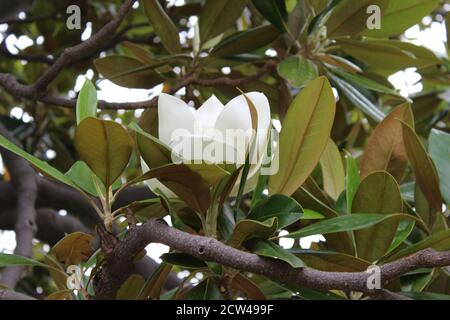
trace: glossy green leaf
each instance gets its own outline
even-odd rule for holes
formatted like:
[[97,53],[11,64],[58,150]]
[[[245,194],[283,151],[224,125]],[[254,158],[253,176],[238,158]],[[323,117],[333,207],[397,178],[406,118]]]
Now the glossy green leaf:
[[327,29],[327,35],[330,37],[334,37],[359,34],[358,33],[366,29],[367,29],[367,21],[369,17],[367,10],[370,5],[375,5],[380,8],[381,18],[383,20],[383,13],[388,6],[389,0],[360,0],[356,2],[353,0],[342,0],[332,9],[332,13],[326,25]]
[[210,206],[211,198],[209,187],[199,174],[193,171],[183,164],[171,164],[157,168],[151,169],[147,172],[129,182],[129,185],[156,178],[172,191],[189,206],[198,212],[205,214]]
[[95,87],[89,79],[85,79],[85,81],[80,91],[77,99],[76,108],[76,116],[77,124],[79,124],[84,118],[89,117],[96,117],[97,111],[97,93]]
[[0,146],[21,157],[28,161],[30,164],[43,174],[72,187],[80,191],[80,188],[61,172],[55,168],[51,166],[46,162],[39,159],[31,155],[17,146],[1,135],[0,136]]
[[449,165],[450,161],[450,134],[444,132],[439,130],[433,129],[430,134],[428,139],[429,145],[429,152],[438,172],[440,184],[440,189],[442,193],[443,198],[445,199],[446,203],[450,205],[450,169]]
[[276,217],[273,217],[263,222],[252,220],[244,219],[239,221],[236,225],[230,238],[228,241],[228,245],[236,248],[240,247],[243,242],[250,238],[269,238],[278,228],[278,222]]
[[162,262],[159,266],[147,280],[143,286],[141,291],[138,297],[139,300],[152,299],[159,299],[165,283],[171,271],[173,266]]
[[[389,173],[382,171],[378,171],[369,175],[362,180],[353,200],[352,209],[352,213],[366,213],[389,214],[403,212],[403,203],[399,187],[396,181]],[[368,261],[375,261],[384,255],[389,248],[396,234],[398,226],[399,220],[393,219],[389,219],[363,230],[355,231],[354,234],[356,244],[357,256]]]
[[158,73],[154,71],[152,67],[144,64],[138,60],[130,57],[113,55],[95,59],[94,64],[97,70],[107,79],[114,83],[114,84],[128,88],[134,88],[149,89],[164,81],[162,77]]
[[307,85],[296,97],[289,108],[284,120],[280,135],[279,150],[279,170],[276,174],[269,177],[269,190],[271,194],[278,193],[290,195],[298,189],[308,177],[319,161],[322,153],[325,148],[329,138],[335,114],[335,99],[330,85],[328,81],[325,77],[319,77]]
[[344,191],[345,187],[345,170],[342,161],[341,155],[336,145],[331,138],[329,139],[326,147],[321,157],[320,162],[322,170],[323,177],[324,189],[327,193],[332,199],[337,200],[340,194]]
[[142,288],[145,282],[145,280],[141,275],[135,274],[131,274],[128,278],[122,285],[117,292],[116,299],[119,300],[135,300],[137,299]]
[[379,29],[366,30],[360,34],[362,35],[372,37],[379,37],[385,38],[398,35],[410,27],[421,22],[421,19],[431,13],[439,4],[439,0],[410,0],[406,1],[402,0],[389,0],[389,3],[381,18],[381,28]]
[[356,74],[353,74],[335,69],[333,72],[343,79],[355,85],[358,85],[364,88],[377,92],[390,95],[397,96],[401,96],[399,92],[392,88],[388,87],[365,76],[360,75]]
[[341,253],[328,251],[320,251],[297,249],[291,249],[290,252],[301,258],[307,266],[318,270],[334,272],[357,272],[366,271],[369,266],[370,266],[370,262],[361,259],[353,256]]
[[361,61],[373,68],[377,69],[393,71],[401,70],[410,67],[415,67],[420,68],[435,65],[440,63],[440,61],[433,52],[424,47],[420,47],[410,43],[394,40],[365,39],[361,40],[347,40],[341,39],[338,43],[341,48],[346,52]]
[[278,64],[277,69],[279,75],[287,80],[295,87],[300,87],[316,78],[318,74],[316,67],[311,61],[302,57],[295,55],[288,58],[282,61]]
[[320,221],[294,232],[281,236],[284,238],[296,238],[294,239],[320,234],[325,234],[358,230],[370,227],[376,224],[389,219],[414,219],[414,217],[406,214],[394,214],[390,215],[378,214],[352,214],[350,215],[345,215],[330,219]]
[[403,138],[407,155],[410,163],[414,171],[416,181],[419,185],[421,190],[431,205],[436,211],[441,212],[442,210],[442,199],[440,191],[439,177],[435,166],[415,132],[414,129],[407,124],[402,122]]
[[104,191],[104,187],[101,181],[95,175],[85,162],[81,161],[76,161],[71,167],[68,172],[64,174],[82,189],[88,193],[94,196],[99,196],[97,189],[96,182],[99,188],[103,187]]
[[367,115],[375,121],[378,122],[382,121],[386,115],[379,109],[379,107],[375,105],[366,97],[359,91],[353,86],[347,82],[331,74],[329,74],[330,77],[336,85],[351,102],[365,114]]
[[286,26],[287,12],[285,2],[282,0],[252,0],[253,4],[262,15],[273,25],[280,31],[282,32],[286,31]]
[[431,248],[437,251],[445,251],[450,250],[450,229],[445,230],[434,233],[426,238],[414,244],[399,251],[395,254],[388,258],[386,261],[387,262],[393,261],[412,254],[419,251],[427,248]]
[[190,290],[188,294],[185,298],[187,300],[222,300],[223,298],[217,285],[213,279],[207,278],[201,282],[192,289]]
[[272,25],[263,25],[248,30],[235,33],[221,41],[211,52],[211,56],[218,57],[227,56],[251,52],[267,45],[274,41],[279,36],[279,32]]
[[304,262],[299,258],[285,249],[271,241],[259,239],[254,239],[256,240],[251,240],[246,243],[247,247],[251,248],[252,252],[260,256],[281,260],[289,264],[294,268],[300,268],[305,266]]
[[45,267],[46,265],[36,260],[29,258],[13,254],[0,253],[0,267],[13,266],[36,266]]
[[326,218],[321,214],[312,210],[308,209],[303,209],[303,213],[301,217],[300,216],[300,220],[318,220]]
[[169,53],[177,53],[181,52],[181,48],[179,36],[178,31],[175,25],[165,11],[161,4],[158,0],[141,0],[143,7],[145,13],[156,34],[158,35],[162,43]]
[[347,209],[347,213],[352,213],[352,205],[355,194],[359,187],[360,183],[360,175],[358,165],[355,159],[349,154],[346,155],[346,197]]
[[258,202],[250,211],[247,216],[247,219],[254,220],[264,221],[271,218],[276,217],[278,221],[278,228],[282,229],[283,228],[299,220],[302,216],[303,210],[302,208],[295,199],[282,195],[277,194],[266,198]]
[[75,146],[80,157],[100,179],[106,187],[109,187],[122,173],[129,161],[133,147],[133,141],[125,129],[119,124],[112,121],[101,120],[89,117],[83,120],[76,129],[75,134]]
[[206,0],[205,4],[200,14],[199,19],[200,40],[203,44],[208,40],[215,37],[224,32],[233,25],[242,12],[244,8],[247,4],[249,0]]
[[402,126],[400,120],[413,126],[414,122],[412,111],[409,103],[405,103],[396,107],[382,122],[377,125],[369,139],[361,160],[361,174],[362,178],[375,171],[385,170],[394,176],[399,183],[402,179],[407,164],[407,156],[403,141]]

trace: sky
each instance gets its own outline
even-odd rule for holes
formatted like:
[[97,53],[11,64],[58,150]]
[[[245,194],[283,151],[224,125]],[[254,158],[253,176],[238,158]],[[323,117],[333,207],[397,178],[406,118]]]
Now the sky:
[[[410,28],[405,32],[403,40],[411,42],[418,45],[422,45],[430,49],[440,56],[446,55],[446,51],[444,42],[446,41],[446,31],[443,23],[431,22],[431,17],[425,17],[422,22],[428,27],[424,30],[420,30],[418,25]],[[99,89],[97,98],[112,102],[135,102],[147,100],[152,97],[159,94],[162,89],[161,85],[157,86],[151,90],[135,89],[129,89],[118,86],[107,80],[102,80],[97,84]],[[402,95],[407,96],[421,91],[422,87],[420,83],[420,75],[415,72],[415,68],[410,68],[396,73],[389,77],[389,81],[399,90]],[[11,36],[6,39],[6,44],[10,52],[15,53],[29,46],[33,45],[33,41],[25,36],[18,37]],[[15,247],[15,233],[12,231],[0,231],[0,252],[12,253]],[[167,246],[158,244],[150,244],[147,248],[147,254],[159,262],[161,261],[159,258],[162,254],[168,252],[169,248]],[[85,77],[91,79],[94,74],[93,70],[88,70],[85,75],[80,75],[77,79],[73,90],[68,96],[75,97],[83,84]],[[300,239],[302,248],[310,248],[311,242],[315,242],[325,239],[321,236],[312,236]],[[12,108],[11,116],[18,118],[23,117],[24,120],[32,121],[31,117],[27,115],[19,108]],[[281,239],[281,245],[289,249],[293,244],[294,239]],[[82,35],[81,40],[85,40],[89,38],[91,34],[91,29],[89,23]],[[1,32],[6,30],[7,25],[0,25],[0,42],[4,40]],[[190,38],[194,35],[188,32],[180,38],[186,37]],[[40,37],[36,40],[36,44],[41,44],[44,39]],[[187,22],[192,25],[195,23],[195,19],[191,19]],[[3,166],[0,160],[0,173],[3,172]],[[61,211],[60,214],[65,215],[66,211]],[[141,111],[137,111],[135,116],[138,116]],[[172,0],[174,3],[180,0]],[[22,12],[20,16],[25,17]]]

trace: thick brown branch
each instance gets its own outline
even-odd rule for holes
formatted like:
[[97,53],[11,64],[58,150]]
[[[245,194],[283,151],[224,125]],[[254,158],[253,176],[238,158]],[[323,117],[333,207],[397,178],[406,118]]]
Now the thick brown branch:
[[[338,289],[348,291],[360,291],[372,296],[385,297],[389,295],[385,290],[372,290],[367,288],[367,281],[371,273],[361,272],[326,272],[308,268],[295,269],[283,262],[264,258],[257,255],[230,247],[214,239],[200,236],[191,235],[169,226],[163,221],[153,219],[130,232],[123,241],[118,244],[111,254],[107,255],[107,264],[103,269],[96,283],[96,299],[113,299],[117,290],[130,274],[133,256],[149,243],[154,242],[167,245],[175,250],[183,252],[207,261],[213,261],[232,268],[261,275],[286,283],[294,284],[319,290],[327,290]],[[426,249],[415,254],[381,266],[381,279],[383,285],[410,271],[423,267],[440,267],[450,265],[450,252],[437,252],[431,249]]]
[[36,299],[30,296],[17,292],[11,290],[1,289],[0,290],[0,300],[36,300]]
[[[24,159],[0,147],[3,160],[11,175],[13,185],[17,195],[16,205],[17,211],[17,215],[15,223],[16,243],[15,254],[31,257],[32,252],[32,241],[37,230],[36,225],[36,216],[35,203],[37,196],[37,188],[36,175],[34,171]],[[18,266],[16,267],[9,267],[5,268],[2,274],[1,282],[11,288],[14,288],[20,277],[24,267]],[[0,133],[14,143],[18,144],[15,138],[0,124]]]

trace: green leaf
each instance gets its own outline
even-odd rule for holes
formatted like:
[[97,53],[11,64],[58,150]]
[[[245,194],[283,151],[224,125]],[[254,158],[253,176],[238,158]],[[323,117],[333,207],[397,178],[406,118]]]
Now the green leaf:
[[129,161],[133,147],[133,141],[125,129],[121,125],[116,122],[96,119],[97,118],[88,117],[81,122],[76,129],[75,134],[75,146],[80,157],[100,179],[106,187],[109,187],[122,173]]
[[138,300],[153,299],[159,299],[164,285],[171,271],[173,266],[162,262],[159,266],[147,280],[143,286],[141,291],[138,297]]
[[185,298],[187,300],[223,300],[223,297],[219,290],[219,289],[214,280],[209,277],[201,282],[192,289],[190,290],[188,294]]
[[280,229],[284,228],[297,221],[302,217],[303,210],[296,200],[290,197],[283,195],[275,194],[260,201],[251,209],[246,218],[252,220],[264,221],[271,218],[276,217],[278,221],[278,228]]
[[[352,213],[362,213],[369,214],[373,213],[382,214],[391,214],[403,211],[403,202],[398,184],[395,180],[389,173],[383,171],[379,171],[371,174],[362,180],[353,200]],[[373,226],[365,229],[354,232],[356,246],[357,256],[370,262],[375,261],[384,255],[388,250],[396,234],[398,226],[399,220],[395,219],[388,219]]]
[[252,0],[253,4],[260,13],[273,25],[281,32],[285,32],[286,30],[287,11],[285,3],[283,0]]
[[243,219],[237,223],[229,240],[228,241],[228,245],[236,248],[240,247],[242,243],[246,240],[250,238],[269,238],[278,228],[277,217],[273,217],[263,222],[253,220]]
[[356,2],[353,0],[342,0],[332,9],[332,13],[326,24],[327,30],[327,35],[330,37],[336,37],[350,35],[355,35],[367,28],[367,21],[369,17],[367,10],[368,6],[373,5],[377,5],[381,11],[381,20],[383,24],[383,13],[388,6],[389,0],[360,0]]
[[389,215],[379,214],[352,214],[350,215],[345,215],[334,218],[321,221],[313,224],[291,233],[281,236],[285,238],[296,238],[294,239],[320,234],[325,234],[358,230],[370,227],[388,219],[414,219],[414,217],[406,214],[393,214]]
[[207,264],[204,261],[194,257],[188,254],[177,252],[172,252],[170,253],[166,253],[161,256],[160,259],[166,263],[169,264],[183,267],[184,268],[194,269],[207,268]]
[[402,97],[395,89],[386,86],[367,77],[358,75],[359,74],[353,74],[335,69],[334,68],[333,73],[337,74],[339,77],[355,85],[358,85],[364,88],[377,92],[390,95]]
[[398,35],[412,26],[421,22],[421,19],[433,11],[439,4],[439,0],[411,0],[407,1],[401,0],[389,0],[389,4],[386,9],[381,18],[381,28],[379,29],[365,30],[360,34],[364,36],[385,38]]
[[347,213],[351,213],[354,196],[360,184],[360,176],[357,162],[349,153],[346,156],[346,197],[347,209]]
[[438,212],[442,212],[442,199],[440,191],[439,178],[435,166],[415,132],[413,128],[402,121],[402,131],[407,155],[414,172],[416,179],[416,181],[419,185],[421,190],[434,210]]
[[137,123],[131,122],[128,127],[133,130],[137,133],[136,138],[138,148],[141,156],[149,168],[155,168],[172,163],[172,151],[169,146],[166,145],[161,141],[155,137],[141,129]]
[[100,180],[92,171],[87,165],[84,161],[76,161],[65,175],[70,179],[77,185],[86,192],[95,197],[99,196],[96,185],[96,183],[104,195],[105,192],[105,188],[103,184]]
[[72,187],[80,191],[80,188],[61,172],[47,163],[33,156],[26,152],[10,141],[1,135],[0,136],[0,146],[25,159],[34,167],[43,174],[63,183]]
[[122,285],[117,292],[116,299],[119,300],[135,300],[137,299],[142,288],[145,282],[145,280],[141,275],[135,274],[131,274],[128,278]]
[[279,63],[277,67],[277,70],[280,76],[291,82],[294,87],[300,87],[316,78],[318,74],[316,67],[311,61],[302,57],[296,55],[287,58]]
[[234,33],[220,42],[217,46],[215,46],[210,55],[216,57],[228,56],[251,52],[267,45],[274,41],[279,36],[279,32],[272,25],[264,25],[243,31]]
[[339,196],[345,188],[345,172],[340,152],[333,140],[329,139],[326,147],[321,157],[320,162],[322,170],[323,178],[324,189],[327,193],[332,199],[337,200]]
[[353,256],[337,252],[325,251],[320,251],[297,249],[292,249],[289,251],[302,259],[307,266],[315,269],[323,271],[336,272],[357,272],[366,271],[369,266],[370,266],[370,262],[361,259]]
[[407,165],[407,156],[403,141],[402,126],[400,120],[405,122],[413,126],[414,122],[413,114],[409,103],[403,103],[395,108],[382,122],[378,124],[369,138],[361,160],[361,174],[362,178],[375,171],[384,170],[393,175],[398,182],[402,180],[405,169]]
[[290,106],[284,119],[282,129],[280,135],[279,150],[278,154],[279,158],[279,170],[276,174],[269,177],[269,190],[271,194],[278,193],[290,195],[298,189],[308,177],[319,161],[322,153],[325,148],[329,138],[335,114],[335,99],[330,85],[328,81],[325,77],[319,77],[311,82],[299,93]]
[[365,114],[367,115],[375,121],[378,122],[382,121],[386,115],[382,111],[367,98],[353,86],[347,82],[337,77],[330,73],[329,74],[330,77],[336,85],[353,104]]
[[157,168],[151,169],[144,174],[134,179],[128,183],[130,185],[151,179],[156,178],[171,190],[190,207],[194,210],[201,213],[206,214],[211,202],[211,197],[209,187],[199,174],[193,171],[183,164],[170,164]]
[[0,253],[0,267],[13,266],[33,266],[46,267],[46,265],[40,262],[33,259],[17,255],[12,254]]
[[417,46],[411,43],[394,40],[387,40],[371,39],[355,40],[339,39],[338,44],[344,51],[373,68],[375,69],[386,70],[392,73],[396,71],[411,67],[421,68],[435,65],[441,63],[434,53],[424,47]]
[[85,79],[83,86],[79,93],[76,105],[76,114],[77,126],[85,117],[96,117],[97,111],[97,93],[95,87],[89,79]]
[[424,249],[431,248],[437,251],[445,251],[450,250],[450,229],[445,230],[434,233],[426,238],[410,246],[399,251],[395,254],[388,258],[385,262],[393,261],[412,254],[419,251]]
[[438,172],[440,183],[440,189],[444,198],[446,203],[450,205],[450,170],[449,166],[450,156],[450,134],[444,132],[436,129],[432,129],[429,136],[428,140],[429,144],[429,152]]
[[402,244],[409,236],[413,230],[415,226],[415,221],[401,221],[399,224],[395,237],[386,253],[386,255],[390,254],[392,252]]
[[301,217],[300,216],[300,220],[318,220],[326,218],[321,214],[312,210],[308,209],[303,209],[303,213]]
[[242,12],[249,0],[206,0],[204,7],[203,7],[199,17],[199,22],[200,38],[202,43],[221,34],[233,25]]
[[305,266],[302,260],[296,256],[280,246],[271,241],[267,240],[257,239],[246,241],[246,245],[252,250],[252,252],[260,256],[281,260],[289,264],[294,268],[301,268]]
[[181,52],[180,41],[178,31],[175,25],[165,11],[158,0],[141,0],[143,7],[145,13],[156,34],[158,35],[161,40],[161,42],[168,52],[173,54]]
[[153,69],[152,65],[146,65],[134,58],[123,56],[112,55],[94,60],[94,64],[98,72],[99,72],[107,79],[114,83],[114,84],[128,88],[134,88],[149,89],[165,80],[155,71]]

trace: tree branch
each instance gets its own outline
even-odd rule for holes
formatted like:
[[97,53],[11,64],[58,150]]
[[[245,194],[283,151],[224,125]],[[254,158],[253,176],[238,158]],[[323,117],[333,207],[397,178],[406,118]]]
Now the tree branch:
[[[143,225],[129,232],[123,241],[119,242],[114,249],[106,256],[107,262],[95,283],[96,299],[113,299],[117,291],[130,274],[133,257],[149,243],[153,242],[167,245],[175,250],[186,253],[206,261],[213,261],[228,267],[265,276],[283,283],[289,283],[319,290],[329,290],[336,289],[348,291],[359,291],[371,296],[398,298],[402,296],[389,293],[387,290],[376,290],[368,289],[367,282],[371,274],[364,272],[328,272],[307,268],[300,268],[296,269],[281,261],[261,257],[257,255],[230,247],[212,238],[203,237],[189,234],[168,226],[164,221],[152,219]],[[431,249],[426,249],[415,254],[381,266],[381,279],[383,285],[410,271],[424,267],[441,267],[450,265],[450,252],[438,252]]]
[[[17,215],[15,223],[16,242],[17,244],[14,253],[20,255],[30,257],[32,253],[32,241],[37,231],[36,224],[36,216],[35,203],[37,196],[37,188],[36,175],[34,171],[24,159],[0,147],[3,160],[11,175],[12,182],[17,196],[16,209],[17,207]],[[1,282],[13,289],[20,278],[23,269],[22,266],[6,267],[2,274]],[[1,123],[0,126],[0,133],[14,143],[20,145],[17,141],[5,128]]]
[[0,300],[36,300],[36,299],[30,296],[17,292],[10,290],[4,289],[0,289]]

